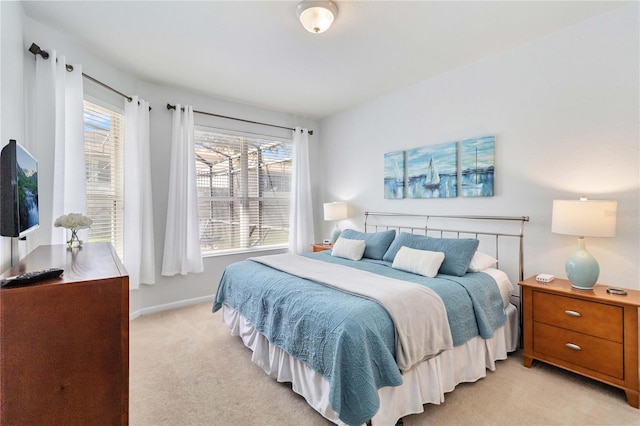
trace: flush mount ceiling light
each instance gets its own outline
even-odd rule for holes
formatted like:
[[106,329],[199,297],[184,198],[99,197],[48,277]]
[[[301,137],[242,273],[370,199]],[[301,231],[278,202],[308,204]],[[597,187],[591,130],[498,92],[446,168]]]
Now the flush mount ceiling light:
[[337,15],[337,7],[333,2],[326,0],[322,1],[302,1],[297,7],[296,12],[299,19],[306,30],[316,34],[322,33],[329,29]]

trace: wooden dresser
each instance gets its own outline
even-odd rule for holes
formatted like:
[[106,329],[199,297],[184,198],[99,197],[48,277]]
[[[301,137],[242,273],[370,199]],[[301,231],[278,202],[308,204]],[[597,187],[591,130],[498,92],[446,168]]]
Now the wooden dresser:
[[65,245],[42,246],[37,248],[11,269],[2,274],[3,278],[26,272],[54,267],[65,269],[61,277],[19,287],[0,288],[0,424],[21,425],[111,425],[128,423],[129,353],[129,293],[128,276],[113,247],[107,243],[89,243],[78,249],[68,250]]
[[538,282],[532,277],[519,283],[522,289],[523,343],[523,363],[530,368],[534,359],[546,362],[623,389],[630,405],[636,408],[640,407],[639,392],[638,349],[638,310],[640,306],[640,291],[627,290],[628,295],[614,295],[606,293],[607,285],[596,285],[593,290],[580,290],[572,288],[568,280],[556,279],[549,283]]

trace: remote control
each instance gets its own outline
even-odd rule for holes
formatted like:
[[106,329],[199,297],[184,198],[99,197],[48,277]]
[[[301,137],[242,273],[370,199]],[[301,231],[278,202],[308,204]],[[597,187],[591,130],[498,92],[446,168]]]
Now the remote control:
[[619,295],[627,295],[627,292],[624,290],[619,288],[615,288],[611,287],[612,288],[607,288],[607,293]]
[[0,282],[0,286],[4,287],[7,286],[16,286],[29,284],[41,281],[47,279],[59,277],[65,270],[58,268],[49,268],[49,269],[34,271],[21,274],[13,278],[5,279]]

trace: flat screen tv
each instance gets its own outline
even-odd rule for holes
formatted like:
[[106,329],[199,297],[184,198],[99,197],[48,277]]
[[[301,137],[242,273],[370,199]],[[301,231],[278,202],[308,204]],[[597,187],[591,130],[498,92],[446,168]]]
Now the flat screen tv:
[[0,235],[4,236],[21,238],[39,227],[38,182],[38,164],[35,158],[14,140],[10,140],[0,153]]

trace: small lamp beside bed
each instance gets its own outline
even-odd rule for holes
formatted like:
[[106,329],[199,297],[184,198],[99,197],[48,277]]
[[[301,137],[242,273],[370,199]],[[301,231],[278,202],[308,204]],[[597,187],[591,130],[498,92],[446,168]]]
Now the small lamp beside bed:
[[552,232],[562,234],[578,236],[578,249],[569,256],[565,265],[566,271],[572,287],[580,289],[592,289],[599,276],[599,266],[597,260],[587,251],[584,237],[615,237],[617,202],[605,200],[587,200],[584,196],[579,200],[554,200],[552,214]]
[[331,244],[335,243],[341,232],[339,225],[339,221],[344,220],[348,218],[348,206],[346,202],[332,202],[328,203],[324,203],[324,221],[335,221],[335,226],[331,233],[330,240]]

